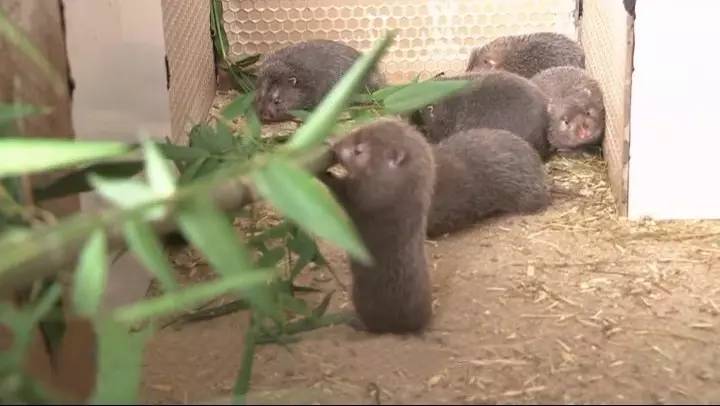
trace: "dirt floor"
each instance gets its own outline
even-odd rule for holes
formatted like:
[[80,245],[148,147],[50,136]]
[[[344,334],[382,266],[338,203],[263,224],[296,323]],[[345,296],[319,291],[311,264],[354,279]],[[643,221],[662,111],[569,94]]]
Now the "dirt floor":
[[[555,183],[573,191],[575,195],[557,195],[553,207],[537,215],[496,217],[465,231],[426,244],[433,263],[435,314],[431,328],[421,337],[380,336],[357,332],[345,325],[325,328],[302,334],[302,340],[286,349],[275,344],[260,347],[255,357],[250,403],[545,403],[712,403],[720,401],[720,306],[720,222],[630,222],[617,218],[607,183],[604,164],[599,157],[579,156],[571,158],[556,157],[546,166]],[[227,402],[241,361],[246,314],[238,313],[215,319],[161,330],[148,346],[144,372],[143,401],[155,404]],[[175,257],[180,274],[189,279],[203,278],[203,266],[185,252]],[[304,282],[327,291],[340,288],[324,269],[303,274]],[[344,254],[324,245],[323,251],[346,286],[350,282]],[[330,311],[350,307],[347,293],[334,296]],[[322,294],[302,296],[317,304]]]
[[[466,231],[427,244],[433,260],[436,312],[432,328],[422,337],[372,336],[341,325],[305,333],[301,342],[290,346],[291,353],[278,345],[261,346],[255,359],[251,402],[313,403],[387,403],[625,403],[710,403],[720,401],[720,348],[718,339],[720,224],[711,222],[631,223],[616,218],[599,157],[556,158],[547,165],[556,182],[577,192],[579,196],[560,196],[552,207],[540,215],[496,217]],[[230,393],[241,358],[245,314],[238,314],[161,331],[148,347],[143,399],[152,403],[221,402]],[[346,285],[350,279],[343,254],[325,245],[323,250]],[[306,275],[306,282],[326,291],[339,288],[334,279],[320,270]],[[186,257],[179,270],[192,279],[204,273]],[[333,308],[349,307],[347,294],[334,297]]]

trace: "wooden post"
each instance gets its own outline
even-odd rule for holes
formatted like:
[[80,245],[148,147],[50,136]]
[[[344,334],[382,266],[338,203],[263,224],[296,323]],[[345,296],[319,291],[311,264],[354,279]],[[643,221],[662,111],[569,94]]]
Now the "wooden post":
[[[74,133],[71,118],[71,97],[69,87],[58,93],[35,65],[13,46],[0,39],[0,52],[3,56],[3,62],[0,66],[0,103],[20,102],[52,107],[51,114],[24,119],[17,123],[18,130],[29,136],[67,138],[74,138]],[[51,388],[80,402],[88,398],[93,389],[95,370],[93,354],[94,338],[90,323],[84,320],[68,320],[65,337],[57,354],[58,368],[53,370],[39,331],[35,332],[34,341],[29,350],[26,367],[29,374]],[[61,1],[35,0],[0,0],[0,6],[9,19],[21,29],[61,75],[66,83],[70,84],[63,26]],[[79,211],[79,199],[74,196],[41,203],[39,207],[60,218]],[[37,185],[51,180],[49,176],[33,176],[29,183]],[[0,329],[0,341],[8,341],[7,331]],[[7,302],[13,298],[1,298]]]

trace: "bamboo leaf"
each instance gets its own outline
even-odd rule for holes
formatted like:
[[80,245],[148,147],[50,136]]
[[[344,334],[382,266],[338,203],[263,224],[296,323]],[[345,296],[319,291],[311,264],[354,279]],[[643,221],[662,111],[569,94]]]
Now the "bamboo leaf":
[[140,388],[143,356],[143,352],[146,340],[150,337],[149,330],[138,333],[131,333],[126,326],[110,321],[102,321],[95,325],[98,335],[98,370],[96,387],[89,404],[137,404]]
[[228,151],[233,146],[233,139],[231,135],[227,134],[220,134],[210,126],[204,123],[194,126],[189,135],[190,140],[190,144],[192,147],[201,149],[213,154],[222,154]]
[[[106,199],[123,208],[132,208],[158,200],[162,196],[159,196],[147,185],[136,179],[107,179],[91,173],[88,178],[90,183],[98,193]],[[152,217],[161,216],[163,212],[163,207],[153,208]]]
[[246,55],[244,54],[239,56],[237,62],[232,65],[238,68],[246,68],[258,62],[262,54],[256,53],[254,54]]
[[382,101],[390,95],[411,85],[411,84],[407,83],[403,83],[405,84],[393,85],[387,86],[382,88],[375,91],[371,94],[371,98],[376,101]]
[[296,165],[281,159],[274,159],[251,176],[259,192],[287,217],[308,231],[322,238],[329,240],[347,251],[357,260],[367,262],[370,258],[354,227],[342,208],[323,185],[309,174]]
[[265,252],[262,256],[257,262],[257,266],[261,268],[270,268],[274,267],[283,259],[285,255],[285,251],[283,247],[276,247]]
[[312,312],[312,317],[320,317],[324,316],[329,306],[331,299],[335,292],[334,290],[329,292],[328,292],[321,302]]
[[258,141],[261,137],[261,123],[255,109],[251,109],[246,112],[246,117],[248,132],[248,136]]
[[440,81],[425,81],[410,85],[388,95],[384,100],[384,107],[387,112],[393,114],[408,112],[421,108],[446,97],[462,89],[471,82],[467,80],[444,80]]
[[249,390],[256,345],[256,338],[259,330],[256,327],[255,318],[253,315],[246,331],[243,350],[242,363],[238,372],[233,392],[234,397],[233,402],[235,404],[245,404],[246,396]]
[[63,168],[69,166],[112,157],[124,154],[130,150],[130,146],[122,143],[106,141],[80,141],[53,139],[29,138],[5,138],[0,140],[0,177],[13,176]]
[[164,156],[168,159],[175,161],[181,161],[188,162],[211,156],[210,153],[204,149],[187,146],[178,145],[166,143],[156,143],[156,145]]
[[229,45],[226,32],[223,23],[223,6],[221,0],[212,0],[211,21],[211,26],[214,34],[215,44],[215,48],[219,55],[223,61],[227,60]]
[[41,201],[89,191],[92,187],[87,178],[91,174],[99,175],[103,178],[126,178],[131,177],[142,171],[144,166],[142,161],[129,161],[125,162],[112,162],[95,164],[63,176],[46,186],[34,188],[33,195],[36,200]]
[[147,141],[143,143],[144,149],[144,154],[146,162],[147,176],[150,186],[157,196],[168,197],[174,193],[176,188],[176,179],[169,166],[161,154],[155,143]]
[[57,283],[52,283],[45,291],[41,298],[36,302],[31,311],[31,315],[29,321],[31,325],[39,323],[46,315],[52,311],[56,304],[61,298],[62,292],[61,286]]
[[222,117],[223,117],[229,120],[245,115],[252,105],[255,94],[254,91],[246,94],[238,96],[223,109],[221,113]]
[[319,252],[316,244],[314,240],[302,230],[298,229],[294,237],[287,244],[289,249],[297,254],[298,258],[294,265],[290,275],[290,281],[294,281],[297,276],[303,268],[316,258]]
[[[178,223],[184,235],[206,256],[214,271],[225,277],[244,274],[250,272],[253,268],[250,257],[245,248],[241,243],[231,223],[224,213],[220,212],[207,197],[200,197],[184,202],[178,215]],[[263,310],[269,312],[273,311],[268,290],[259,288],[243,292],[249,301]]]
[[10,303],[0,303],[0,319],[4,325],[10,329],[12,333],[13,340],[10,348],[5,350],[0,358],[0,371],[6,371],[12,368],[22,368],[27,354],[28,347],[32,344],[33,332],[36,325],[50,312],[61,297],[62,293],[62,289],[60,285],[56,283],[49,287],[39,299],[39,300],[27,308],[19,309],[15,309]]
[[74,275],[73,296],[73,306],[76,313],[82,316],[91,317],[95,316],[98,312],[105,289],[107,280],[107,242],[104,230],[96,230],[90,237],[80,255],[78,268]]
[[130,250],[134,252],[138,257],[157,279],[165,292],[173,291],[177,289],[178,285],[172,275],[172,268],[165,255],[162,246],[151,227],[147,223],[134,220],[124,223],[124,231]]
[[345,108],[360,84],[382,56],[396,35],[395,31],[391,31],[375,44],[370,51],[359,58],[327,95],[290,140],[286,146],[290,149],[299,149],[306,148],[321,144],[331,131],[337,118]]
[[162,295],[162,296],[119,307],[113,313],[113,318],[117,321],[130,324],[139,322],[149,319],[169,315],[180,311],[189,309],[208,300],[227,293],[256,291],[267,285],[273,276],[273,272],[269,270],[254,270],[241,272],[208,282],[194,285],[187,288]]
[[200,169],[204,164],[207,160],[207,158],[199,158],[186,167],[182,173],[178,182],[179,184],[183,185],[195,179]]
[[198,179],[205,176],[213,174],[221,165],[221,161],[215,158],[209,158],[204,160],[202,164],[198,168],[194,175],[193,179]]

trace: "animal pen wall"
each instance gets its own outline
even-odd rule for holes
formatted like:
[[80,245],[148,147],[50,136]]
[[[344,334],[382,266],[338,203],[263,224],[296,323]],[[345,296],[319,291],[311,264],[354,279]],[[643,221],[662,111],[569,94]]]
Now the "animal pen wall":
[[[711,143],[717,140],[717,125],[708,125],[716,104],[690,93],[692,77],[715,78],[714,65],[701,58],[718,35],[712,13],[698,13],[682,21],[691,21],[682,32],[667,30],[667,20],[678,21],[683,12],[669,0],[656,0],[638,5],[636,27],[619,0],[583,0],[581,15],[577,0],[223,0],[225,26],[233,55],[268,52],[293,42],[314,38],[339,39],[365,52],[385,30],[396,28],[400,34],[381,65],[393,83],[443,72],[450,74],[463,71],[470,49],[498,36],[539,31],[558,31],[582,42],[587,54],[588,69],[600,82],[605,95],[607,122],[604,150],[610,180],[620,213],[635,218],[646,214],[660,218],[719,217],[720,195],[708,178],[720,173]],[[216,90],[209,21],[210,0],[106,0],[98,1],[0,0],[0,7],[27,32],[63,76],[63,85],[71,76],[75,87],[71,95],[68,87],[52,88],[11,46],[0,40],[0,99],[49,104],[56,108],[50,115],[25,119],[20,124],[27,132],[43,136],[135,140],[142,129],[154,136],[183,142],[190,125],[206,119]],[[110,306],[143,296],[150,279],[137,261],[127,255],[113,265],[107,301]],[[80,361],[92,366],[88,334],[80,328],[74,349],[67,349],[67,368]],[[93,368],[71,367],[77,393],[87,392],[82,371]],[[49,207],[61,215],[78,209],[77,201],[65,200]],[[101,204],[89,194],[83,197],[83,210],[94,210]],[[707,94],[718,94],[720,85],[717,80],[703,85]],[[676,157],[685,153],[700,157],[679,162]],[[668,59],[666,49],[675,50]],[[631,125],[634,138],[629,144]],[[683,102],[671,104],[673,97]]]
[[383,60],[383,69],[389,80],[394,82],[411,80],[419,74],[427,78],[441,72],[451,74],[463,72],[471,49],[500,36],[543,31],[559,32],[582,42],[587,54],[587,68],[599,81],[604,91],[607,111],[607,128],[604,149],[611,186],[620,214],[627,214],[628,200],[628,172],[630,79],[632,64],[632,22],[620,0],[455,0],[395,1],[361,0],[256,1],[248,0],[223,0],[225,26],[233,55],[265,53],[298,41],[318,38],[340,40],[364,51],[370,48],[373,41],[388,29],[398,29],[397,42]]

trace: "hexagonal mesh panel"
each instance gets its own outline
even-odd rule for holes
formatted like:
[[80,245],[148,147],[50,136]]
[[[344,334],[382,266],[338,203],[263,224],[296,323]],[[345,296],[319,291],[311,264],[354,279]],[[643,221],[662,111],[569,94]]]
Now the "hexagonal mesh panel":
[[394,45],[383,60],[383,67],[390,81],[409,80],[418,74],[429,75],[444,71],[451,74],[463,71],[471,49],[499,36],[529,32],[556,31],[577,39],[575,18],[576,0],[389,0],[224,0],[224,18],[232,53],[236,55],[247,53],[265,53],[298,41],[318,38],[340,40],[362,51],[369,49],[374,41],[389,29],[398,29],[398,36]]

